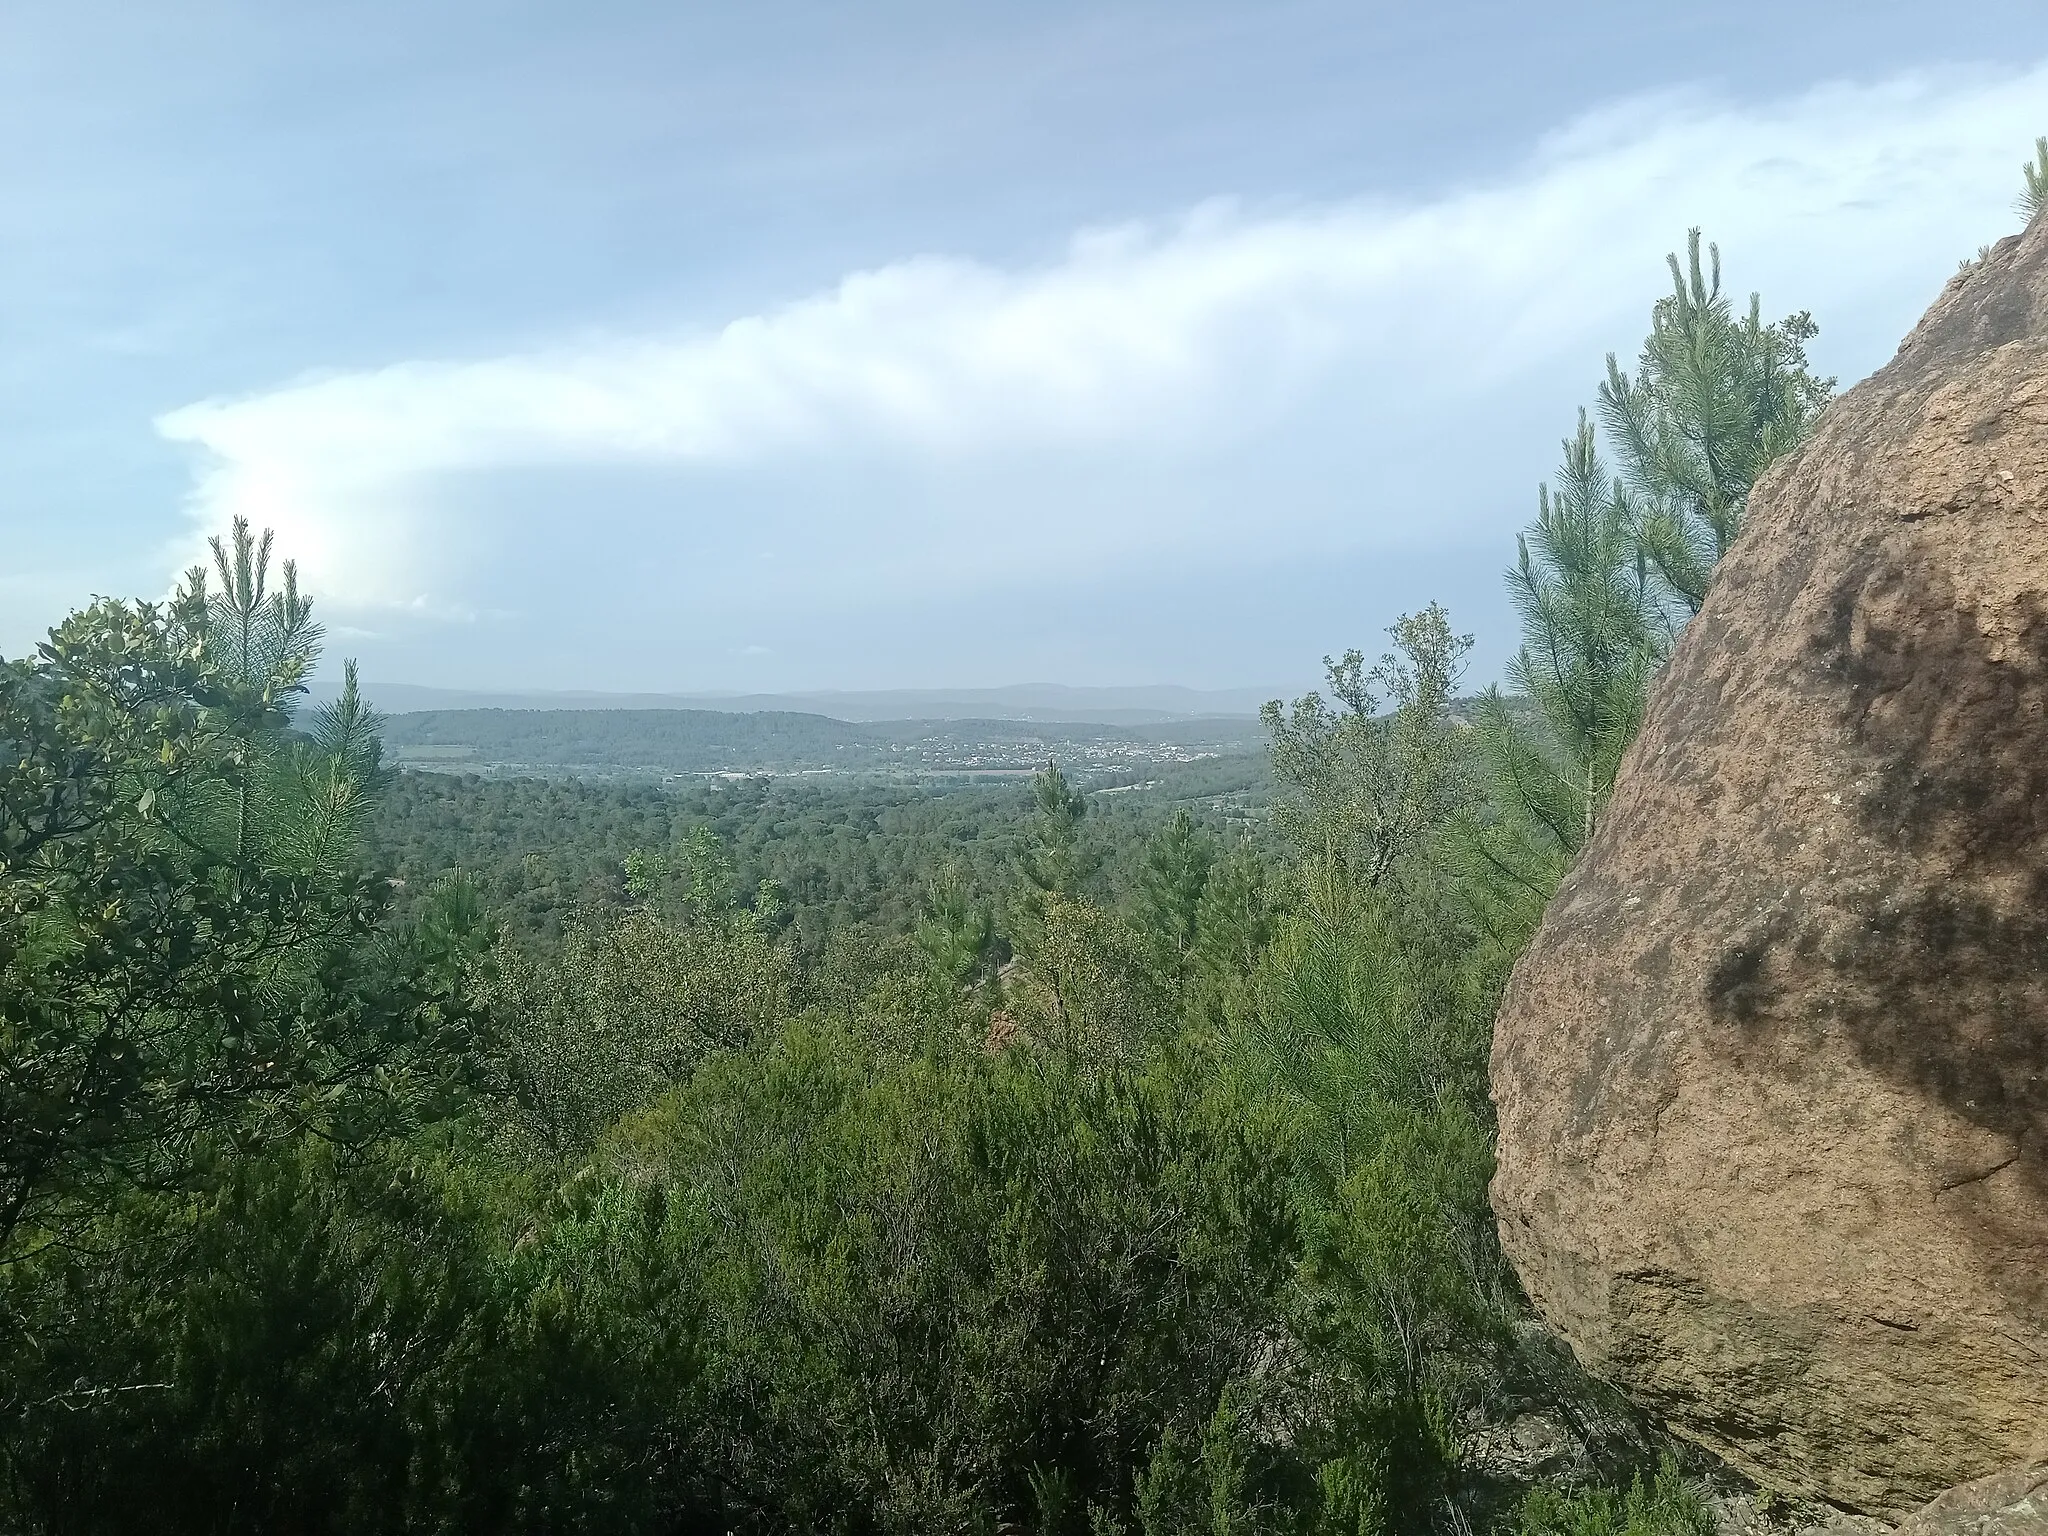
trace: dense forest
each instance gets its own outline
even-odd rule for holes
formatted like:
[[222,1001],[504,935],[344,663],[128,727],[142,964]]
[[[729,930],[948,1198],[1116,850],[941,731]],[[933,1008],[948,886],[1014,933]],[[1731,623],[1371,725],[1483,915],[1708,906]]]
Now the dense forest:
[[[1470,642],[1434,604],[1399,619],[1383,647],[1329,659],[1327,690],[1265,711],[1266,770],[1195,763],[1116,794],[1049,764],[1027,781],[942,792],[897,783],[581,783],[395,772],[354,678],[318,711],[296,708],[323,639],[293,566],[240,524],[165,603],[96,601],[0,677],[0,1525],[45,1532],[729,1531],[1130,1533],[1675,1533],[1710,1528],[1691,1470],[1533,1325],[1494,1237],[1486,1049],[1504,975],[1598,816],[1654,674],[1739,528],[1751,484],[1805,433],[1833,389],[1806,366],[1813,322],[1733,303],[1695,234],[1632,369],[1611,358],[1506,572],[1525,631],[1505,685],[1460,708]],[[1564,1466],[1518,1459],[1501,1429],[1532,1404],[1561,1413],[1588,1449]]]
[[[1013,782],[926,790],[897,783],[751,776],[672,786],[523,777],[494,780],[407,771],[391,776],[368,832],[368,857],[397,881],[400,907],[431,891],[435,880],[458,868],[479,887],[508,937],[553,939],[592,914],[621,911],[643,896],[677,895],[692,875],[692,849],[708,834],[725,871],[715,877],[733,901],[763,910],[802,955],[815,957],[831,933],[859,925],[887,935],[912,931],[933,879],[951,880],[992,912],[1005,905],[1033,825],[1032,794]],[[1265,757],[1222,757],[1153,771],[1158,777],[1127,784],[1128,774],[1102,774],[1087,795],[1091,840],[1101,853],[1088,884],[1091,896],[1114,905],[1137,888],[1149,836],[1182,813],[1223,842],[1270,839],[1271,774]]]
[[1164,722],[1137,726],[980,720],[843,721],[821,715],[777,710],[744,714],[699,710],[579,709],[539,710],[474,709],[422,711],[392,716],[384,725],[385,749],[397,762],[505,774],[576,772],[587,777],[798,772],[907,779],[955,779],[1029,771],[1053,758],[1100,772],[1149,772],[1225,753],[1242,754],[1260,746],[1257,722],[1227,718]]

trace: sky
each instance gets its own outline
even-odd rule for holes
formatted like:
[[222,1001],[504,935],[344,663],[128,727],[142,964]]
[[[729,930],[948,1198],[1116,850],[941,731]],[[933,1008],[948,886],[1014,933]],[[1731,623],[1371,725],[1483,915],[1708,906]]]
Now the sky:
[[1440,600],[1476,639],[1473,682],[1495,675],[1516,638],[1500,575],[1608,351],[1631,357],[1690,225],[1721,246],[1729,288],[1819,320],[1816,363],[1848,384],[1881,363],[1965,256],[2014,229],[2020,164],[2048,122],[2048,8],[2037,1],[1529,5],[1498,0],[1107,3],[629,3],[9,0],[0,17],[0,654],[17,654],[89,594],[160,596],[235,514],[275,529],[328,623],[331,657],[358,656],[370,685],[694,691],[1076,684],[1309,687],[1326,652],[1377,648],[1395,615]]

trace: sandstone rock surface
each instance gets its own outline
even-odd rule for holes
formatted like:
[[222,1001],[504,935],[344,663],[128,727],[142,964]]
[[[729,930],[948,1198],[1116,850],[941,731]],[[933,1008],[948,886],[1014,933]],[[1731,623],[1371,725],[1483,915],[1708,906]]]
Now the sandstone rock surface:
[[1831,406],[1809,442],[1758,485],[1743,532],[1661,678],[1603,821],[1510,981],[1491,1061],[1501,1132],[1495,1199],[1505,1245],[1537,1307],[1592,1369],[1767,1486],[1898,1520],[1944,1488],[2048,1455],[2048,217],[1950,284],[1889,365]]

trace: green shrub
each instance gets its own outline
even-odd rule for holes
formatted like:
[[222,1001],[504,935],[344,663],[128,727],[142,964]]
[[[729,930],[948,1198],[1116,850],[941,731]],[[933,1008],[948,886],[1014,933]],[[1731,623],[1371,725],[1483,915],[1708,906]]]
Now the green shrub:
[[625,1122],[607,1145],[608,1165],[693,1210],[688,1261],[699,1269],[713,1417],[744,1430],[746,1465],[734,1471],[780,1528],[918,1530],[1043,1509],[1080,1522],[1087,1505],[1127,1512],[1136,1474],[1169,1424],[1202,1423],[1279,1329],[1278,1293],[1297,1256],[1280,1128],[1225,1095],[1189,1062],[1096,1070],[1069,1051],[1017,1047],[997,1054],[944,1035],[917,1051],[877,1056],[852,1027],[816,1021],[791,1025],[769,1049],[715,1061],[659,1106]]
[[1699,1493],[1683,1479],[1675,1461],[1667,1456],[1647,1485],[1639,1473],[1625,1491],[1600,1486],[1569,1492],[1551,1488],[1535,1489],[1522,1504],[1516,1528],[1519,1536],[1713,1536],[1716,1524]]
[[657,1531],[703,1496],[678,1456],[694,1447],[695,1312],[662,1204],[583,1184],[538,1205],[523,1233],[504,1226],[508,1191],[501,1179],[397,1156],[345,1167],[325,1145],[313,1142],[236,1163],[204,1198],[136,1198],[92,1231],[87,1248],[51,1250],[0,1272],[6,1433],[0,1444],[0,1516],[9,1530],[83,1532]]

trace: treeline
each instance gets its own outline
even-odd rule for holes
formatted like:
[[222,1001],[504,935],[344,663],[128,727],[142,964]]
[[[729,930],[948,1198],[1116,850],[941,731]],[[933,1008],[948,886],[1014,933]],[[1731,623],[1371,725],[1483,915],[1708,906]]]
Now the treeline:
[[[1333,659],[1328,691],[1267,712],[1279,802],[1262,833],[1180,809],[1126,815],[1048,768],[998,824],[952,812],[737,792],[726,831],[660,800],[495,786],[501,851],[437,878],[425,826],[476,790],[391,781],[355,689],[310,722],[292,712],[320,639],[289,564],[270,591],[267,543],[240,527],[168,605],[98,603],[0,673],[0,1020],[0,1512],[23,1531],[738,1531],[1131,1533],[1706,1532],[1705,1510],[1671,1461],[1533,1330],[1494,1240],[1485,1052],[1498,988],[1556,880],[1595,823],[1652,673],[1736,529],[1755,475],[1802,434],[1829,391],[1805,367],[1806,317],[1771,325],[1731,307],[1695,239],[1632,375],[1610,362],[1596,429],[1582,423],[1510,573],[1528,634],[1510,681],[1468,725],[1453,708],[1469,643],[1434,606],[1399,621],[1385,656]],[[553,856],[539,827],[588,813],[605,846],[507,937],[505,869]],[[1538,1486],[1495,1450],[1500,1426],[1536,1406],[1575,1426],[1586,1456],[1563,1484]],[[847,852],[776,872],[781,822],[838,814],[794,840]],[[417,801],[376,835],[376,804],[396,791]],[[844,900],[849,921],[791,921]]]
[[[1005,904],[1031,825],[1030,786],[1012,783],[931,789],[871,782],[820,782],[763,777],[681,786],[523,778],[499,780],[408,772],[393,775],[368,830],[368,860],[400,883],[394,899],[401,911],[428,895],[439,877],[461,870],[479,889],[508,937],[522,944],[558,942],[568,929],[651,899],[658,905],[680,894],[690,877],[691,848],[702,831],[713,837],[734,900],[752,907],[765,902],[801,959],[816,960],[831,935],[858,927],[893,936],[912,932],[936,881],[958,888],[992,911]],[[1272,792],[1265,760],[1220,759],[1162,769],[1154,780],[1092,793],[1088,834],[1099,851],[1088,890],[1108,905],[1124,905],[1136,889],[1146,840],[1182,810],[1215,836],[1271,843],[1263,809]]]

